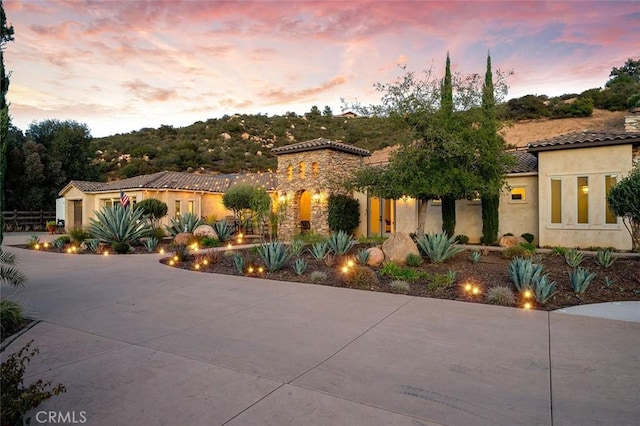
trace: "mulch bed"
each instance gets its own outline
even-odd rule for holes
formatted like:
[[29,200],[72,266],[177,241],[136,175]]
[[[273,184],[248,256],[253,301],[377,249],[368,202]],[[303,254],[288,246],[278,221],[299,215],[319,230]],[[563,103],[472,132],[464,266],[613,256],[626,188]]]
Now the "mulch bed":
[[[610,268],[604,268],[598,265],[593,256],[587,256],[580,266],[598,274],[584,294],[575,294],[571,286],[569,274],[573,269],[565,263],[564,257],[548,254],[538,256],[549,276],[550,281],[556,281],[556,292],[545,305],[539,305],[532,300],[532,308],[547,311],[578,305],[604,302],[640,300],[640,259],[636,258],[631,259],[619,258]],[[401,292],[413,296],[426,297],[482,303],[486,303],[485,296],[490,287],[501,286],[510,287],[516,295],[516,306],[522,306],[524,302],[518,295],[508,276],[507,268],[511,260],[505,258],[501,252],[489,252],[484,254],[478,263],[473,263],[469,258],[470,251],[465,251],[441,264],[432,264],[426,261],[414,270],[433,274],[445,274],[450,270],[457,274],[454,284],[438,289],[429,289],[430,279],[418,279],[410,282],[409,292]],[[248,274],[246,267],[244,276],[277,280],[319,284],[337,287],[346,287],[344,276],[340,270],[348,256],[342,259],[337,259],[334,265],[327,267],[323,260],[314,260],[307,251],[301,255],[309,263],[303,275],[294,274],[292,266],[294,259],[290,259],[283,269],[270,273],[256,271],[263,264],[254,249],[237,250],[245,257],[247,267],[253,266],[253,272]],[[238,275],[231,256],[226,256],[219,251],[217,257],[200,253],[187,261],[177,262],[172,266],[196,271],[196,264],[199,264],[197,271],[232,275]],[[372,291],[399,293],[389,285],[395,278],[380,275],[380,267],[371,267],[377,273],[379,284],[371,287]],[[312,271],[323,271],[328,277],[323,283],[316,283],[311,280]],[[480,294],[472,295],[463,290],[465,283],[472,283],[480,288]],[[171,258],[161,259],[161,263],[169,264]],[[351,259],[359,247],[355,247],[350,253]],[[206,265],[202,262],[206,257],[208,261]]]

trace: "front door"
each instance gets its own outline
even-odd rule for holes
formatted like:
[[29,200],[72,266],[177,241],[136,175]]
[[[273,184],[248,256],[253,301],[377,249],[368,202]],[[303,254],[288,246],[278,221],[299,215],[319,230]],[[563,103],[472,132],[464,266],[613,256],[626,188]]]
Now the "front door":
[[82,227],[82,200],[74,200],[73,203],[73,226],[77,228]]
[[368,227],[368,232],[369,236],[380,235],[387,235],[395,232],[395,200],[378,198],[376,197],[369,197],[368,202],[368,216],[369,220]]

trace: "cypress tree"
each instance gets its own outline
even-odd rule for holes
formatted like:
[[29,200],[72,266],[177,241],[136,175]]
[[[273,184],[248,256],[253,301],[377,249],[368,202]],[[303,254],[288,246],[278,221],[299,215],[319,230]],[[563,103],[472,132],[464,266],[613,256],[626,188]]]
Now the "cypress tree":
[[[0,0],[0,211],[4,210],[5,202],[5,196],[4,192],[7,161],[7,137],[10,120],[8,105],[6,101],[6,95],[9,85],[9,77],[5,72],[3,52],[6,43],[13,40],[14,29],[12,25],[7,26],[6,21],[6,16],[3,5],[2,0]],[[3,240],[3,215],[0,213],[0,245]]]
[[[453,115],[454,110],[453,105],[453,94],[452,79],[450,67],[450,57],[448,52],[447,54],[445,72],[445,76],[443,82],[441,92],[441,111],[445,117],[445,121],[449,123]],[[442,197],[441,209],[442,213],[442,230],[450,237],[455,234],[456,218],[456,197],[452,194],[447,194]]]

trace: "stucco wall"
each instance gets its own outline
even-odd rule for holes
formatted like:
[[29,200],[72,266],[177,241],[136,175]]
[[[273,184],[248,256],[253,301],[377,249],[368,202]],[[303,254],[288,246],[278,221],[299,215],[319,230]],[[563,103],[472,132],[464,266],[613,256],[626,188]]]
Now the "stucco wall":
[[[538,179],[536,175],[524,175],[520,176],[512,175],[507,178],[508,187],[503,189],[500,202],[499,211],[499,236],[509,233],[519,236],[525,233],[530,233],[534,235],[536,245],[539,241],[538,195]],[[511,188],[525,188],[525,200],[521,201],[511,199]]]
[[[610,246],[625,250],[631,249],[631,239],[620,218],[616,224],[606,224],[605,175],[617,174],[618,181],[632,170],[632,145],[619,145],[617,146],[585,148],[542,152],[539,153],[539,192],[540,244],[544,246],[586,247],[593,246]],[[587,176],[589,180],[588,190],[589,224],[577,224],[577,180],[578,176]],[[551,177],[562,178],[562,223],[551,224]]]

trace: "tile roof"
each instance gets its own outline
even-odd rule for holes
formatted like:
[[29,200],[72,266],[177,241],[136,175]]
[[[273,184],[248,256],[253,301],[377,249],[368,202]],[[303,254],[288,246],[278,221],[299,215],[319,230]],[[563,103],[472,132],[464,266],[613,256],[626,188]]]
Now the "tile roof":
[[355,146],[322,138],[310,140],[309,141],[301,142],[272,149],[271,152],[276,155],[317,150],[322,149],[330,149],[354,154],[367,157],[371,155],[369,151]]
[[527,144],[528,152],[535,152],[553,150],[577,148],[597,146],[606,146],[640,142],[640,133],[626,132],[580,132],[576,133],[571,133]]
[[249,183],[260,186],[264,186],[267,191],[272,191],[276,189],[276,177],[274,172],[235,174],[224,174],[212,175],[165,171],[147,175],[143,175],[121,180],[103,183],[99,182],[72,181],[60,191],[61,195],[71,184],[84,192],[110,192],[129,189],[166,189],[199,191],[213,193],[225,193],[231,186],[243,183]]
[[536,156],[528,152],[524,151],[513,151],[509,153],[514,156],[517,162],[511,169],[508,173],[522,173],[537,172],[538,165],[538,161]]

